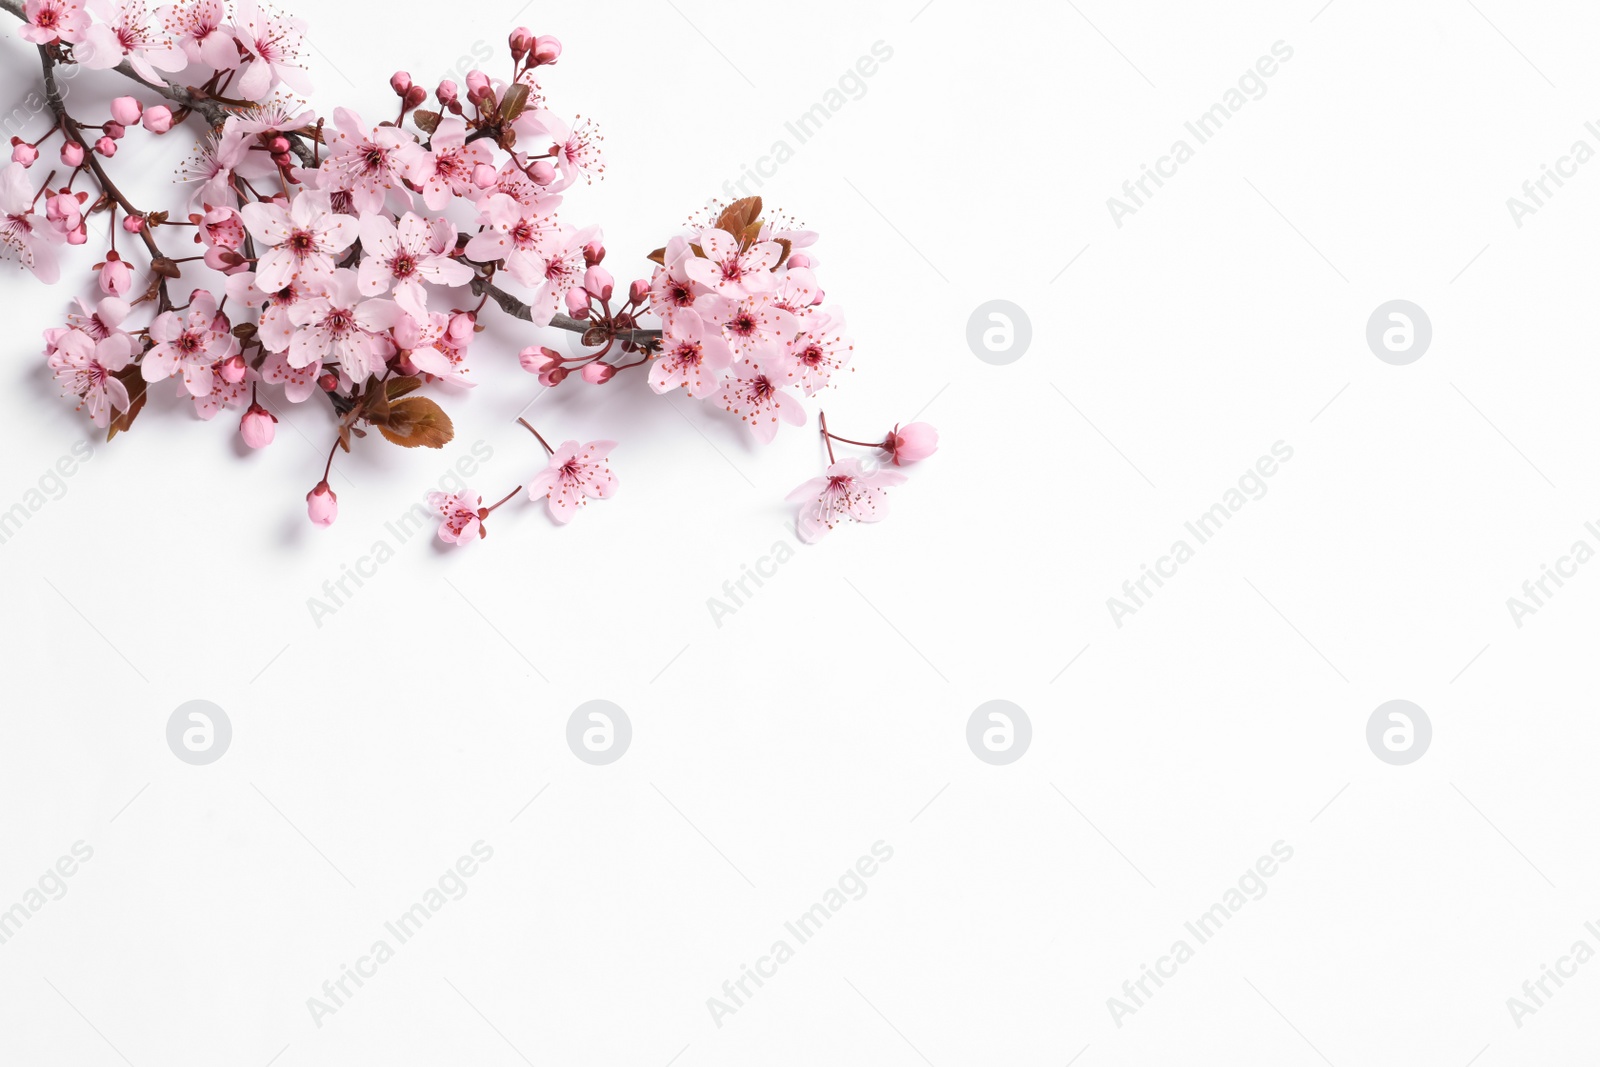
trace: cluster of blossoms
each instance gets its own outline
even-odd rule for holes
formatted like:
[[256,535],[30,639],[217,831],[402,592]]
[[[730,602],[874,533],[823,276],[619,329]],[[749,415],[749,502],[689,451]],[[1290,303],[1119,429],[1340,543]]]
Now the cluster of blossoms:
[[[565,190],[602,175],[601,137],[591,120],[567,121],[548,108],[539,76],[562,55],[560,41],[519,28],[511,34],[505,79],[477,70],[429,90],[399,71],[390,80],[395,110],[376,124],[343,107],[322,118],[292,96],[310,91],[301,60],[304,24],[246,0],[188,0],[155,9],[135,0],[0,0],[24,21],[19,35],[38,47],[53,124],[38,139],[13,138],[11,162],[0,170],[0,245],[47,283],[59,279],[58,247],[89,243],[91,218],[104,217],[107,248],[93,268],[100,292],[45,334],[46,357],[62,389],[111,437],[132,427],[151,385],[167,381],[203,420],[238,409],[240,435],[254,449],[275,437],[273,387],[292,405],[320,397],[332,414],[334,438],[321,480],[306,494],[309,517],[320,526],[334,522],[339,503],[327,480],[333,457],[373,431],[402,447],[441,447],[454,436],[450,419],[425,388],[447,394],[472,388],[472,345],[490,304],[517,319],[582,335],[575,356],[534,344],[521,350],[520,365],[549,388],[573,375],[600,386],[637,367],[651,388],[713,402],[738,418],[762,443],[808,418],[803,401],[831,385],[853,355],[841,309],[826,304],[815,274],[814,232],[763,218],[760,198],[746,198],[711,213],[649,256],[654,273],[620,288],[606,268],[602,232],[561,217]],[[140,210],[114,182],[106,166],[131,133],[166,134],[191,118],[205,125],[206,137],[183,174],[192,191],[180,210]],[[548,443],[529,425],[550,460],[524,489],[563,523],[587,500],[613,496],[618,482],[606,463],[612,441]],[[902,480],[898,472],[845,459],[806,487],[802,526],[817,536],[843,518],[872,522],[883,514],[883,488]],[[69,114],[54,73],[64,64],[107,69],[124,63],[161,103],[120,96],[101,122]],[[489,505],[471,491],[433,497],[444,540],[461,545],[483,538],[489,514],[525,487]],[[932,429],[915,423],[869,445],[900,465],[933,451]],[[174,233],[189,237],[190,255],[172,255],[161,245]]]

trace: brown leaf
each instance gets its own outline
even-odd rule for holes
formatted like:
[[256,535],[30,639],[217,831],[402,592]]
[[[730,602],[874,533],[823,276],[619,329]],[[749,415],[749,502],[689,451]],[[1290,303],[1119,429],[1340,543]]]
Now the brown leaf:
[[649,261],[665,266],[665,255],[666,249],[662,247],[651,252],[646,258]]
[[137,365],[130,365],[112,375],[124,384],[130,399],[130,405],[128,411],[115,413],[109,423],[107,437],[109,443],[118,433],[129,430],[135,418],[145,405],[147,398],[147,386]]
[[412,118],[417,127],[430,135],[434,133],[443,117],[437,112],[429,110],[420,109],[412,112]]
[[777,238],[776,241],[782,248],[782,253],[778,262],[777,266],[781,267],[787,260],[791,254],[792,248],[791,242],[787,239]]
[[518,82],[509,88],[502,99],[499,111],[499,117],[502,122],[509,122],[515,119],[526,107],[530,92],[530,88],[526,83]]
[[386,422],[378,426],[380,433],[392,443],[405,447],[419,447],[441,448],[453,438],[453,426],[449,418],[436,402],[427,397],[413,396],[393,403]]
[[738,235],[759,218],[762,208],[762,201],[759,195],[738,200],[729,205],[718,218],[716,228],[721,229],[731,234]]
[[385,392],[387,400],[392,401],[417,389],[422,385],[422,381],[419,377],[411,376],[402,377],[389,379],[385,384]]

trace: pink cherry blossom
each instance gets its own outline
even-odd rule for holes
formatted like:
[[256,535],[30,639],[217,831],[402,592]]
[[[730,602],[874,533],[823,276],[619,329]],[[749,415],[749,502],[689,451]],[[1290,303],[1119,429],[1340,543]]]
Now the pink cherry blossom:
[[592,120],[580,117],[570,125],[550,111],[530,107],[513,122],[519,145],[543,148],[547,146],[555,150],[555,160],[563,178],[549,187],[553,192],[568,188],[580,175],[590,182],[604,172],[604,159],[600,144],[603,139]]
[[[197,185],[190,201],[205,204],[235,204],[238,198],[234,188],[234,172],[244,165],[249,155],[249,147],[245,139],[236,133],[210,134],[199,147],[194,159],[184,167],[184,181]],[[146,120],[157,109],[146,110]]]
[[440,540],[450,544],[465,545],[481,539],[485,534],[479,515],[482,504],[482,497],[467,488],[451,495],[438,491],[429,492],[427,496],[428,506],[440,513],[444,520],[437,532]]
[[698,314],[687,307],[676,312],[667,318],[662,351],[652,364],[648,380],[651,387],[656,393],[664,393],[682,386],[692,398],[702,399],[719,389],[722,371],[733,364],[733,354],[720,333],[706,330]]
[[22,38],[34,44],[47,45],[59,41],[74,43],[81,41],[91,21],[77,0],[27,0],[24,9],[26,22],[18,32]]
[[546,499],[550,517],[561,524],[568,522],[580,506],[587,503],[587,498],[604,499],[615,495],[618,482],[604,459],[616,445],[614,441],[594,441],[580,446],[578,442],[570,440],[563,443],[550,457],[548,466],[529,481],[525,489],[530,500]]
[[783,255],[783,247],[775,242],[757,242],[747,249],[741,248],[739,239],[721,229],[709,228],[700,233],[700,246],[706,255],[685,261],[685,269],[692,279],[721,295],[736,298],[772,290],[776,285],[771,272]]
[[131,306],[125,301],[116,297],[102,298],[92,309],[83,298],[77,298],[78,311],[68,315],[68,321],[71,326],[84,332],[97,342],[118,334],[126,336],[120,328],[122,323],[131,311]]
[[530,304],[531,320],[535,326],[547,326],[570,290],[581,286],[587,265],[584,250],[589,241],[598,238],[598,227],[572,231],[555,251],[546,257],[536,272],[539,288]]
[[207,397],[212,393],[213,379],[212,365],[233,354],[237,342],[231,335],[226,317],[219,315],[215,298],[209,292],[196,291],[185,315],[170,311],[159,315],[149,327],[150,338],[156,342],[140,363],[143,379],[148,382],[160,381],[180,372],[188,392],[195,397]]
[[386,352],[393,347],[381,334],[398,323],[403,312],[393,300],[381,299],[361,300],[355,271],[341,268],[333,274],[323,293],[295,303],[289,310],[290,319],[298,328],[289,347],[289,364],[298,367],[336,361],[355,383],[362,382],[382,368]]
[[277,291],[296,281],[319,283],[332,277],[335,265],[335,254],[345,251],[359,236],[359,225],[355,217],[333,214],[323,194],[303,192],[291,200],[286,209],[280,201],[256,202],[246,205],[241,212],[244,221],[257,241],[264,247],[257,265],[256,284],[265,291]]
[[403,148],[407,178],[422,188],[424,200],[430,210],[442,211],[454,196],[466,195],[473,190],[472,175],[476,165],[493,163],[493,154],[484,142],[466,143],[467,128],[463,118],[450,116],[441,121],[432,135],[428,149],[414,143]]
[[293,283],[272,293],[263,292],[256,283],[256,273],[248,271],[229,276],[225,284],[228,297],[250,308],[259,308],[258,334],[269,352],[285,352],[290,345],[295,327],[289,317],[289,309],[310,290]]
[[805,395],[813,396],[829,384],[833,375],[847,365],[854,347],[844,333],[844,318],[841,310],[834,308],[807,321],[807,329],[790,340],[786,346],[787,356],[792,362]]
[[524,285],[536,288],[540,283],[546,255],[561,245],[561,228],[554,216],[553,209],[538,201],[528,206],[503,193],[495,193],[480,200],[480,225],[484,227],[468,244],[464,251],[468,258],[481,263],[502,261],[507,272]]
[[798,536],[806,543],[815,543],[837,524],[848,519],[860,522],[877,522],[887,513],[887,495],[884,489],[904,483],[905,475],[893,471],[865,467],[858,458],[848,458],[829,465],[824,475],[804,482],[787,496],[789,501],[802,503],[797,523]]
[[302,20],[264,11],[252,0],[236,0],[235,35],[250,59],[235,87],[238,98],[255,101],[265,99],[275,85],[281,83],[304,97],[311,92],[310,81],[300,64],[300,52],[305,26]]
[[74,46],[74,58],[88,69],[108,69],[126,61],[143,79],[158,83],[162,78],[158,71],[179,71],[186,67],[188,59],[183,50],[176,45],[171,34],[154,19],[154,14],[144,0],[88,0],[88,8],[97,20],[85,30],[82,41]]
[[757,440],[768,444],[775,438],[780,420],[793,425],[804,425],[807,416],[798,399],[785,389],[795,378],[794,373],[784,367],[785,361],[771,348],[767,348],[733,366],[730,377],[723,382],[720,401],[727,411],[740,416]]
[[318,391],[317,379],[322,369],[319,363],[301,368],[294,367],[289,363],[286,351],[270,352],[263,362],[260,371],[262,381],[269,384],[280,384],[284,386],[284,395],[292,403],[303,402]]
[[161,9],[164,19],[190,63],[205,65],[217,70],[232,69],[238,65],[239,55],[233,38],[226,27],[227,19],[223,0],[190,0]]
[[15,256],[43,282],[52,284],[59,279],[59,269],[53,245],[61,240],[61,236],[44,219],[34,213],[35,192],[29,187],[24,166],[13,162],[0,169],[0,250]]
[[124,382],[112,376],[132,361],[133,345],[127,334],[115,333],[97,342],[82,330],[68,329],[56,338],[48,362],[64,395],[78,396],[96,426],[107,428],[113,410],[126,412],[131,404]]
[[363,254],[358,276],[362,295],[373,296],[389,292],[391,286],[420,293],[423,282],[449,286],[464,285],[474,276],[471,268],[449,256],[456,244],[455,226],[446,218],[428,220],[408,211],[400,220],[398,227],[385,215],[373,213],[361,215],[359,225]]
[[331,178],[335,186],[350,193],[354,207],[359,214],[382,211],[391,192],[408,208],[412,202],[411,193],[404,187],[405,155],[402,149],[416,145],[412,135],[395,127],[368,128],[355,112],[337,107],[334,112],[334,134],[330,141],[328,158],[322,165],[322,171]]
[[226,373],[226,361],[220,361],[212,366],[211,386],[209,392],[193,397],[196,412],[201,419],[209,421],[225,408],[243,407],[249,395],[250,388],[243,376],[231,381]]

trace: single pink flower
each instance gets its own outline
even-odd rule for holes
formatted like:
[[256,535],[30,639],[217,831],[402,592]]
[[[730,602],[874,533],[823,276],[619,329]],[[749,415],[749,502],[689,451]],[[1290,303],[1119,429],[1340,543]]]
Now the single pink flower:
[[304,98],[311,93],[311,83],[300,63],[305,24],[302,20],[264,11],[252,0],[237,0],[235,7],[234,35],[250,59],[234,89],[234,96],[253,101],[264,100],[279,82]]
[[535,288],[539,285],[547,254],[560,248],[562,241],[561,229],[550,201],[559,202],[559,198],[551,198],[527,206],[506,193],[493,193],[479,202],[479,223],[483,228],[469,242],[464,250],[467,257],[482,264],[502,261],[507,272],[524,285]]
[[886,438],[882,447],[890,454],[893,463],[897,466],[922,460],[936,453],[938,445],[938,432],[931,424],[917,422],[895,427]]
[[301,368],[292,367],[285,352],[277,351],[268,354],[259,371],[264,382],[283,385],[286,398],[293,403],[301,403],[319,390],[317,379],[322,370],[320,364]]
[[326,479],[317,484],[306,496],[309,518],[316,525],[325,527],[331,525],[336,520],[338,508],[336,495],[331,489]]
[[118,332],[97,342],[82,330],[68,329],[54,339],[48,362],[64,395],[77,396],[97,427],[108,427],[112,411],[126,411],[131,404],[124,382],[112,376],[132,362],[133,343],[128,335]]
[[848,458],[832,464],[822,476],[808,480],[789,494],[787,500],[802,504],[797,523],[798,536],[806,543],[815,543],[837,524],[848,519],[860,522],[878,522],[887,512],[886,488],[904,483],[905,475],[893,471],[865,468],[857,458]]
[[757,440],[768,444],[775,438],[780,420],[793,425],[804,425],[807,415],[798,399],[785,388],[794,381],[795,374],[783,365],[784,361],[769,347],[735,365],[730,376],[723,382],[720,400],[726,410],[741,417]]
[[440,121],[431,137],[428,149],[414,143],[403,147],[406,175],[414,184],[422,188],[424,200],[430,210],[442,211],[454,196],[465,196],[477,189],[472,182],[473,171],[480,164],[493,163],[493,153],[482,141],[466,143],[466,122],[458,116],[449,116]]
[[577,441],[566,441],[550,456],[549,465],[528,482],[526,491],[530,500],[546,499],[550,517],[559,523],[565,524],[588,498],[604,499],[615,495],[618,482],[604,459],[615,446],[614,441],[594,441],[580,446]]
[[298,328],[289,347],[289,362],[296,368],[337,361],[353,382],[360,383],[381,369],[393,346],[383,334],[399,322],[403,313],[395,301],[384,299],[361,300],[355,270],[341,269],[336,271],[322,293],[296,302],[289,310],[289,318]]
[[74,58],[85,67],[91,69],[110,69],[125,61],[144,79],[151,82],[161,82],[159,71],[178,71],[187,67],[188,59],[144,0],[88,0],[88,7],[97,19],[84,32],[82,41],[74,46]]
[[811,315],[806,321],[806,329],[788,340],[785,350],[794,367],[805,395],[813,396],[828,385],[833,375],[844,368],[850,361],[854,346],[844,333],[845,325],[842,312],[835,308],[825,313]]
[[417,144],[411,134],[392,126],[367,127],[356,113],[344,108],[334,110],[334,132],[329,144],[329,155],[320,168],[336,187],[349,191],[354,208],[360,213],[383,211],[388,196],[392,193],[408,208],[412,203],[411,193],[404,186],[405,154],[402,150]]
[[446,286],[464,285],[474,277],[472,269],[449,255],[456,245],[456,229],[447,218],[425,219],[408,211],[400,220],[398,228],[386,215],[372,213],[361,215],[359,225],[363,255],[358,276],[360,291],[364,296],[377,296],[388,292],[391,287],[413,291],[420,299],[423,282]]
[[197,291],[192,298],[187,313],[181,317],[178,312],[169,311],[158,316],[149,327],[150,338],[156,342],[140,363],[143,379],[148,382],[160,381],[180,372],[190,394],[195,397],[209,397],[213,390],[213,365],[233,354],[237,341],[232,337],[226,317],[219,315],[215,298],[209,292]]
[[238,49],[227,26],[227,16],[223,0],[189,0],[162,9],[163,17],[174,32],[178,43],[191,63],[204,65],[217,70],[235,69],[239,62]]
[[693,310],[684,308],[667,317],[662,351],[652,364],[648,380],[651,387],[656,393],[665,393],[679,387],[684,387],[692,398],[703,399],[721,386],[722,372],[733,364],[733,353],[719,332],[706,330],[700,318]]
[[34,44],[47,45],[59,41],[74,43],[81,41],[91,21],[77,0],[27,0],[24,9],[26,22],[18,32],[22,38]]
[[[210,389],[206,394],[193,396],[195,411],[200,418],[207,421],[212,419],[224,409],[244,407],[249,397],[250,388],[245,379],[246,375],[234,372],[239,368],[234,357],[213,363]],[[184,395],[188,382],[179,391],[180,396]]]
[[15,256],[43,282],[53,284],[60,276],[58,262],[52,245],[62,240],[61,235],[48,224],[47,220],[34,213],[35,195],[26,178],[26,169],[20,164],[13,162],[0,169],[0,251],[8,251]]
[[599,236],[597,226],[574,231],[536,268],[535,279],[539,287],[530,305],[531,320],[535,326],[547,326],[570,291],[581,286],[587,266],[584,249],[585,245]]
[[771,241],[753,243],[748,249],[741,249],[739,238],[713,226],[701,232],[699,242],[706,256],[692,258],[685,263],[685,269],[691,278],[711,290],[735,299],[749,295],[771,291],[776,284],[772,271],[777,265],[783,254],[782,246]]
[[252,234],[265,248],[257,264],[256,283],[265,291],[278,291],[295,281],[322,282],[331,278],[335,268],[335,255],[348,249],[359,236],[359,223],[354,217],[333,213],[323,193],[301,192],[285,208],[280,201],[255,202],[245,206],[240,214]]
[[437,534],[442,542],[459,545],[470,544],[486,535],[480,519],[481,496],[468,489],[450,495],[436,490],[427,494],[428,506],[440,513],[444,520]]
[[259,308],[258,333],[269,352],[286,352],[293,338],[295,327],[289,317],[289,308],[309,294],[309,289],[292,283],[275,292],[263,292],[257,284],[255,273],[246,271],[228,277],[224,285],[229,298],[250,308]]

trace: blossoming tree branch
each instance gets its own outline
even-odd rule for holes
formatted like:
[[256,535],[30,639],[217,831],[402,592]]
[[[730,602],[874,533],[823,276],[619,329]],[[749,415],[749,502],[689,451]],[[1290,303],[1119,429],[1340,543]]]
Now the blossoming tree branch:
[[[305,499],[312,522],[331,525],[339,506],[327,478],[335,454],[363,440],[439,449],[454,436],[444,405],[474,386],[469,359],[490,307],[517,321],[580,334],[579,355],[533,344],[521,349],[520,365],[549,389],[573,377],[596,387],[629,377],[723,407],[762,442],[809,419],[803,400],[831,387],[854,353],[840,308],[825,304],[810,250],[817,235],[764,213],[759,197],[717,207],[649,255],[650,276],[616,286],[599,227],[570,224],[560,213],[567,189],[603,174],[600,133],[590,119],[566,120],[548,106],[540,78],[563,52],[557,38],[513,30],[502,79],[480,70],[428,90],[400,71],[391,76],[389,114],[373,125],[343,106],[323,118],[300,101],[311,89],[302,60],[303,22],[250,0],[187,0],[162,8],[131,0],[0,0],[39,59],[42,132],[11,138],[11,162],[0,169],[0,246],[45,284],[60,280],[62,247],[93,245],[84,291],[64,325],[45,331],[47,361],[62,389],[110,439],[133,428],[151,388],[165,382],[205,420],[239,409],[239,434],[252,449],[272,443],[277,419],[261,399],[271,389],[293,404],[316,400],[326,406],[330,441],[327,464]],[[938,435],[918,422],[861,441],[833,434],[818,413],[829,466],[795,490],[801,537],[814,541],[840,521],[882,519],[887,488],[905,480],[899,468],[933,453]],[[490,513],[523,493],[563,524],[586,502],[615,494],[611,440],[565,440],[557,447],[524,421],[547,462],[489,506],[473,491],[429,495],[441,517],[440,538],[459,545],[482,539]],[[135,204],[114,178],[127,144],[190,127],[201,137],[183,177],[189,188],[170,204]],[[114,72],[129,84],[104,115],[72,112],[62,83],[73,68]],[[867,451],[837,459],[836,443]]]

